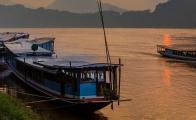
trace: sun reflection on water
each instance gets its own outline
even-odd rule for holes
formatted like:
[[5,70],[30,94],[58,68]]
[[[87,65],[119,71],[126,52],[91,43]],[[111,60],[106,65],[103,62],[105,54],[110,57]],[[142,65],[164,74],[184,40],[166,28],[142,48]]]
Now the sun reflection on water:
[[163,37],[163,44],[167,46],[170,46],[172,41],[171,36],[168,34],[164,34]]
[[164,84],[166,87],[170,87],[172,85],[171,80],[171,70],[169,68],[169,66],[168,68],[165,64],[163,70],[163,80]]

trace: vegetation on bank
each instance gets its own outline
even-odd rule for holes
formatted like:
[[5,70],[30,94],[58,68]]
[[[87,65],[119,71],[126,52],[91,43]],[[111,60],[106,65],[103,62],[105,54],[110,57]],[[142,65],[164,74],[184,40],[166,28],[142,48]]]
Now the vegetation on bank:
[[22,102],[14,98],[2,93],[0,93],[0,120],[38,120],[39,118],[37,114],[32,111],[32,110],[28,108],[23,104],[22,103]]

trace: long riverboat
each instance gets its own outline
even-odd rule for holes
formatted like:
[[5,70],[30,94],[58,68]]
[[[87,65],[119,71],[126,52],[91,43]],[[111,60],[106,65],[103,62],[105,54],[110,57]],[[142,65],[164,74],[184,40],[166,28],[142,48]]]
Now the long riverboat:
[[[120,98],[120,81],[121,63],[116,64],[100,63],[91,63],[80,61],[74,61],[62,59],[54,57],[53,53],[53,49],[46,49],[41,46],[37,46],[30,42],[24,41],[19,42],[8,42],[3,44],[6,48],[6,55],[5,59],[7,63],[13,71],[13,73],[25,83],[31,87],[57,100],[63,105],[69,106],[71,109],[78,110],[85,112],[93,112],[102,108],[112,103]],[[53,46],[51,42],[46,42],[48,46]],[[33,51],[32,46],[37,47],[37,51]]]
[[173,45],[169,46],[161,45],[157,45],[157,52],[161,54],[161,55],[165,57],[179,59],[183,60],[187,60],[196,61],[196,45]]

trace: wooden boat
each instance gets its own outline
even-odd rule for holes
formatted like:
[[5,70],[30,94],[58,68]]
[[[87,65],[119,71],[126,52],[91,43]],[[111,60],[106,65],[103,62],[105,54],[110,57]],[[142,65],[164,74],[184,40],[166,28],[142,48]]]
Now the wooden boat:
[[161,54],[162,56],[172,58],[184,60],[187,60],[196,61],[196,45],[175,45],[169,46],[161,45],[157,45],[157,52]]
[[120,78],[119,78],[121,63],[117,64],[99,63],[90,63],[79,61],[71,61],[57,58],[53,56],[53,52],[49,50],[42,48],[38,46],[37,51],[33,51],[32,48],[33,44],[28,42],[23,41],[19,43],[20,42],[5,43],[6,51],[6,57],[5,59],[7,63],[13,71],[13,73],[25,83],[31,87],[45,94],[58,100],[61,106],[66,105],[70,106],[71,109],[89,112],[93,112],[102,108],[110,104],[119,99],[120,95]]

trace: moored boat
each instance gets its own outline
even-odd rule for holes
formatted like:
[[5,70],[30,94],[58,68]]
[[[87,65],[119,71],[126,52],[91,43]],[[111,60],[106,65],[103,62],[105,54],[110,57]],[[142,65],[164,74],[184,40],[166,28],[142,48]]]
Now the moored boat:
[[196,45],[172,45],[168,46],[164,45],[157,45],[157,52],[163,56],[165,57],[179,59],[183,60],[187,60],[196,61]]
[[32,50],[32,46],[34,46],[34,44],[28,42],[22,41],[24,42],[17,42],[5,43],[6,51],[6,57],[5,59],[7,63],[13,71],[13,73],[25,83],[35,89],[53,98],[58,99],[59,103],[66,104],[73,108],[77,108],[77,110],[81,110],[93,112],[102,108],[110,104],[119,99],[120,95],[119,90],[120,79],[119,78],[121,64],[96,63],[91,63],[80,61],[74,61],[56,58],[57,57],[53,57],[53,51],[48,50],[37,46],[37,50],[35,51]]

